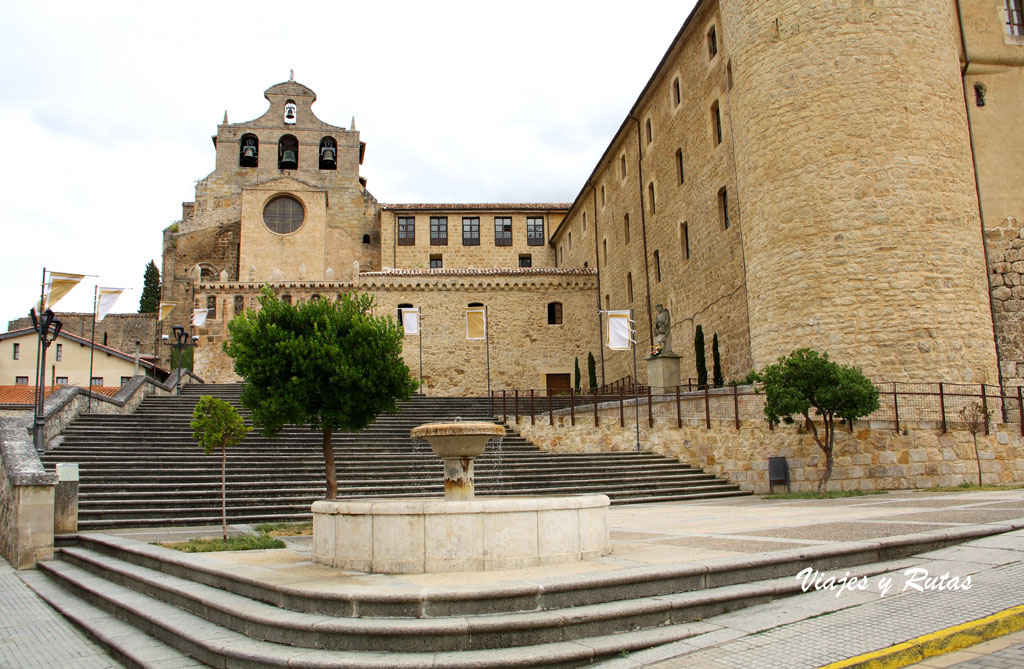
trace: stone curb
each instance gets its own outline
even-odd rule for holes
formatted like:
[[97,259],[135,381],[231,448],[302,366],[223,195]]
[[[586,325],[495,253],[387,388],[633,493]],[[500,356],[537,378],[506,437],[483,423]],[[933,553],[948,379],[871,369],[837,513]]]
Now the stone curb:
[[1024,605],[1007,609],[980,619],[921,636],[891,647],[827,665],[820,669],[895,669],[925,660],[929,658],[954,652],[1013,632],[1024,629]]

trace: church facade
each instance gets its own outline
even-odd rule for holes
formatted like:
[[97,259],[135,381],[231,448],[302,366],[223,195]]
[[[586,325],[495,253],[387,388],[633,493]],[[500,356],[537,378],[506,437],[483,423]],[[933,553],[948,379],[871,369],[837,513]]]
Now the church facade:
[[[1019,0],[924,0],[909,6],[851,0],[845,2],[700,0],[572,203],[381,204],[358,173],[366,148],[356,128],[326,124],[313,115],[314,91],[292,80],[267,89],[268,110],[260,119],[217,127],[215,171],[197,184],[195,203],[185,203],[182,219],[164,231],[163,299],[180,305],[169,320],[186,324],[193,308],[209,309],[195,358],[197,374],[212,381],[235,379],[222,347],[230,318],[252,304],[265,281],[285,300],[332,299],[349,289],[374,292],[380,314],[412,307],[422,310],[422,335],[406,336],[405,358],[430,394],[483,394],[488,390],[560,387],[571,377],[576,359],[584,370],[588,352],[597,358],[599,385],[632,375],[632,355],[602,348],[606,325],[600,310],[633,309],[641,354],[653,343],[654,305],[664,304],[672,316],[672,347],[683,356],[683,378],[694,375],[693,330],[719,335],[726,379],[741,377],[802,345],[827,351],[838,361],[857,364],[875,380],[1024,384],[1024,241],[1019,228],[1024,170],[1020,110],[1024,108],[1024,21]],[[488,339],[466,339],[465,309],[478,305],[487,308]]]

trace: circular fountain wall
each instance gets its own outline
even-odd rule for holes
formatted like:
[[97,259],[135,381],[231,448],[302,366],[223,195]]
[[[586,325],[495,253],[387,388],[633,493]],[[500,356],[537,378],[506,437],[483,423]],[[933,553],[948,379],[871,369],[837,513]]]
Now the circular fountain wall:
[[413,429],[411,437],[428,439],[435,453],[445,460],[445,499],[381,499],[361,501],[320,500],[313,504],[313,561],[343,569],[380,573],[422,573],[510,569],[593,558],[609,553],[607,514],[610,499],[604,495],[499,497],[474,497],[473,458],[483,452],[488,440],[504,434],[504,427],[490,423],[446,423],[424,425]]

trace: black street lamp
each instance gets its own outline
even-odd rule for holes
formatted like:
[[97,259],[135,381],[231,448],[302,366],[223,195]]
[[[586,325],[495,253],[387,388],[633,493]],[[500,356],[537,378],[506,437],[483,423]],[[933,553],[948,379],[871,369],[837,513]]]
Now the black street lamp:
[[48,309],[44,312],[40,320],[34,307],[30,313],[33,325],[39,336],[39,353],[37,357],[38,366],[36,372],[36,401],[34,419],[33,439],[36,450],[41,452],[45,449],[44,436],[45,426],[44,403],[46,359],[46,350],[49,346],[58,336],[62,328],[62,322],[56,318],[52,310]]
[[[172,327],[173,341],[170,341],[170,345],[174,348],[178,350],[178,375],[176,379],[176,394],[180,394],[180,383],[181,375],[182,355],[185,348],[194,347],[198,345],[199,336],[192,335],[190,342],[188,331],[182,325],[176,325]],[[165,334],[162,338],[165,341],[171,340],[170,336]]]

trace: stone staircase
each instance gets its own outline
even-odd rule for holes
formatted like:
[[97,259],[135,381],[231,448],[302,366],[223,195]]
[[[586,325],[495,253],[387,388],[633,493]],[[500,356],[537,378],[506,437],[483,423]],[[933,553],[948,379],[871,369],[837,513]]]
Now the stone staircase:
[[[62,443],[42,456],[47,468],[61,461],[80,464],[79,528],[83,531],[121,527],[219,524],[220,520],[220,454],[204,455],[191,437],[190,416],[201,394],[223,398],[240,408],[238,384],[185,386],[178,397],[148,397],[132,415],[82,415],[66,429]],[[475,464],[478,495],[607,494],[613,504],[702,499],[744,494],[737,487],[694,468],[651,453],[557,454],[542,452],[512,430],[498,443],[493,441]],[[402,404],[400,414],[383,416],[361,433],[337,433],[333,436],[340,498],[443,496],[442,464],[425,442],[409,439],[410,428],[436,420],[493,420],[487,399],[418,397]],[[229,523],[247,523],[310,519],[310,504],[326,492],[320,433],[289,426],[275,440],[266,439],[254,432],[228,452],[227,509]]]

